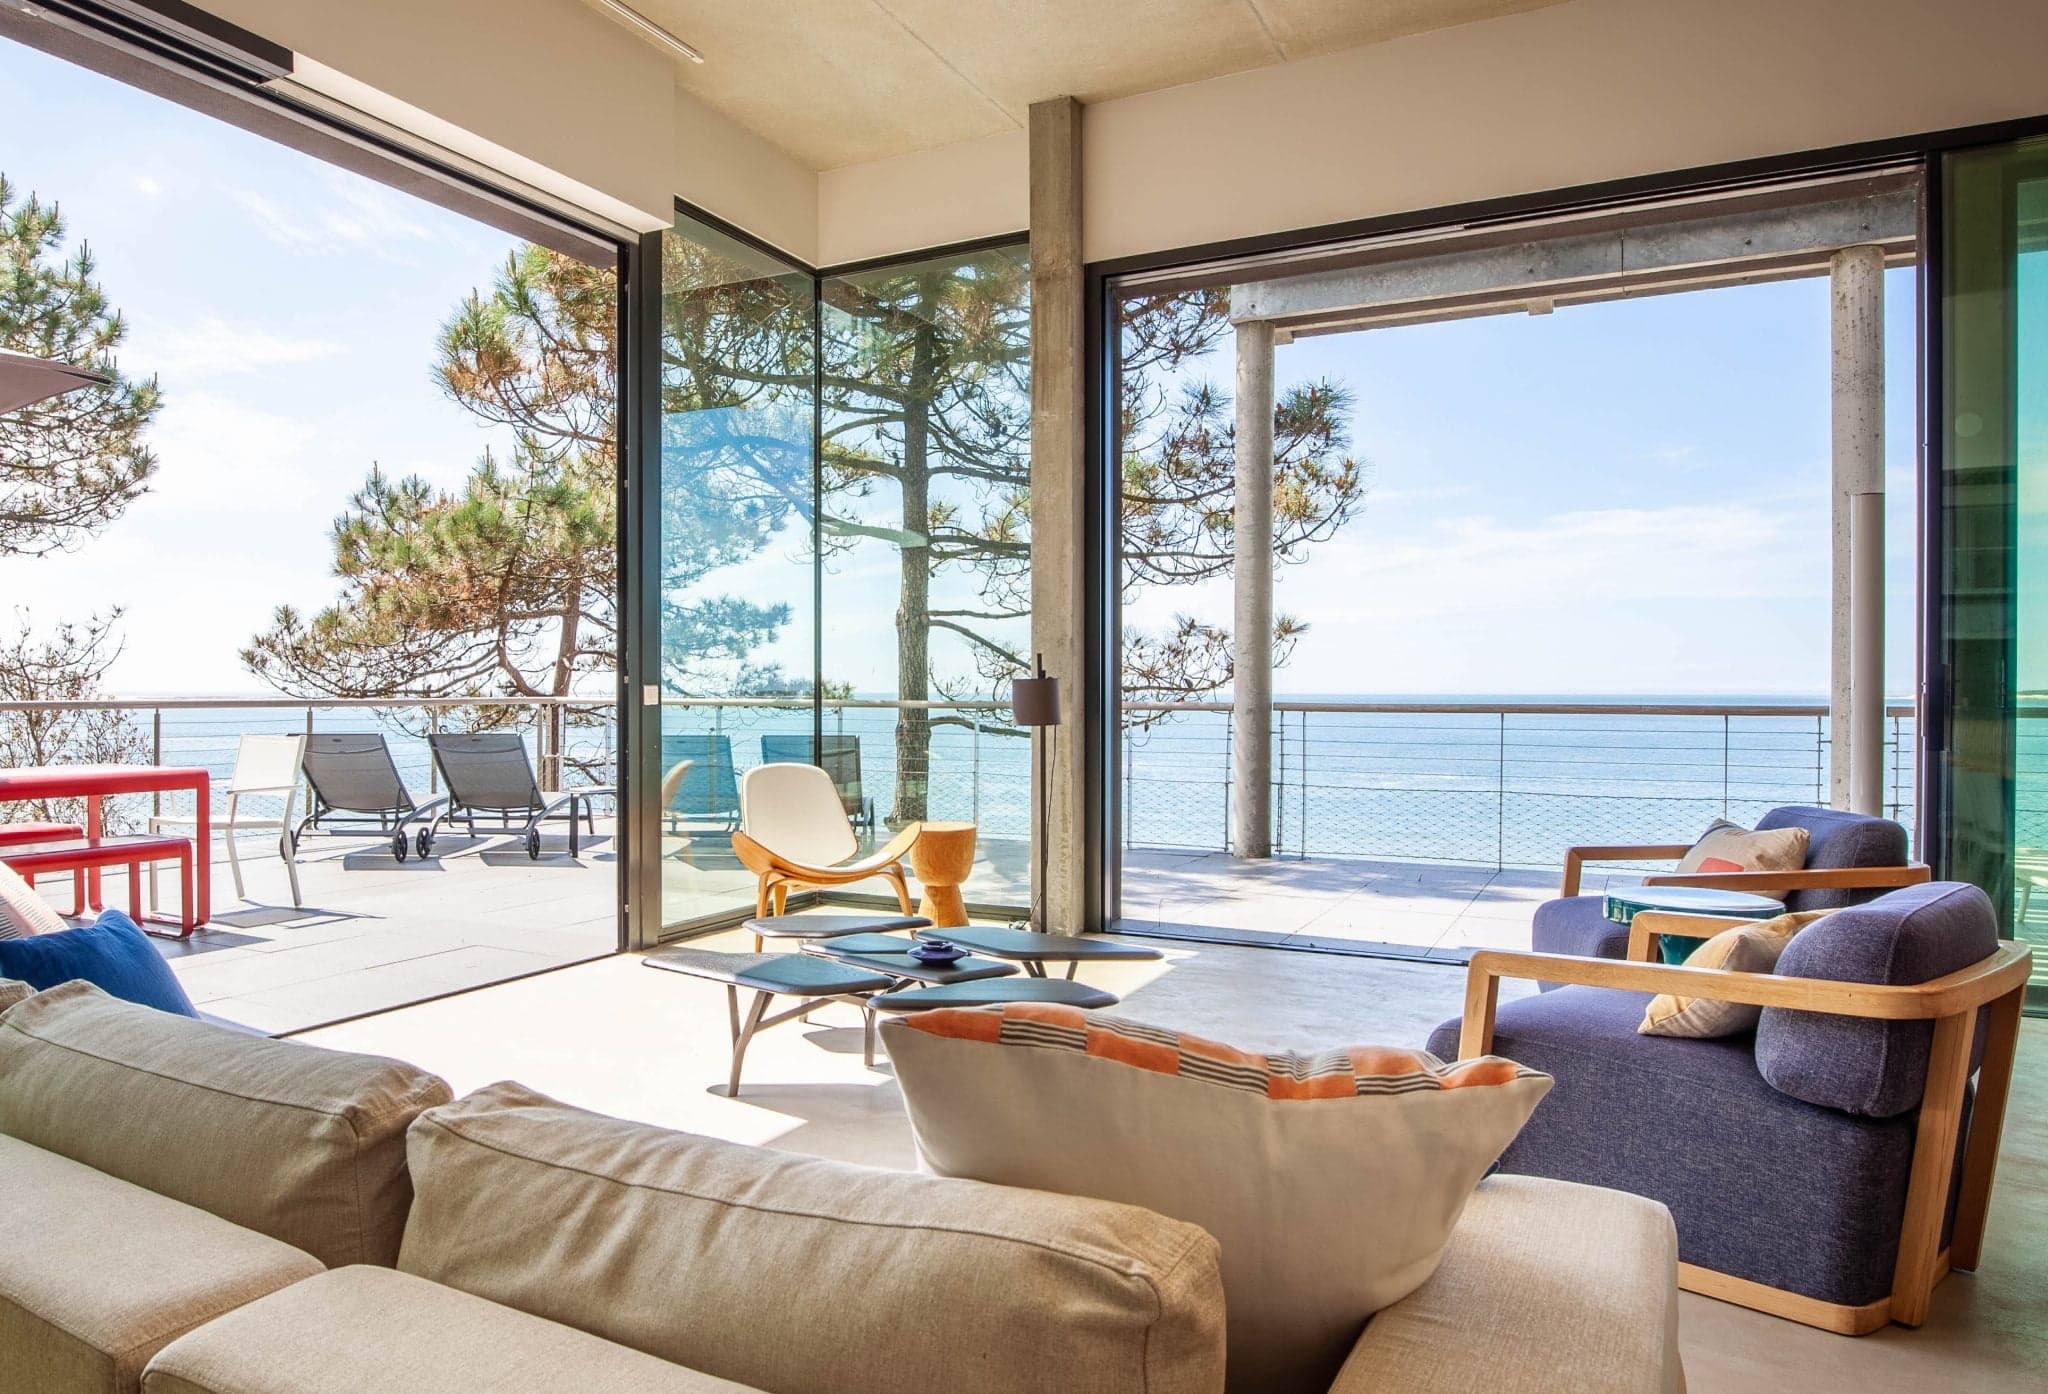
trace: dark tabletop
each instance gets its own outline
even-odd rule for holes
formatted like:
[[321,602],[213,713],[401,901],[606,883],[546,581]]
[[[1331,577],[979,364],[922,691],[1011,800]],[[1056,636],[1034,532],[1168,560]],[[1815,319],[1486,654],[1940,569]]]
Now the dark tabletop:
[[969,955],[950,964],[925,963],[908,953],[914,941],[897,936],[880,934],[863,934],[805,945],[805,951],[854,966],[885,972],[896,977],[934,985],[976,981],[1015,975],[1020,971],[1015,964]]
[[787,915],[750,919],[744,924],[745,929],[764,938],[818,940],[853,934],[922,929],[933,925],[929,918],[914,916],[893,916],[880,913],[844,913]]
[[771,993],[804,996],[882,992],[896,985],[897,977],[829,959],[794,953],[733,953],[679,946],[652,951],[641,958],[644,965],[709,980]]
[[878,1011],[909,1012],[951,1007],[976,1007],[1021,1002],[1054,1003],[1090,1009],[1113,1006],[1120,1000],[1115,994],[1067,980],[1020,977],[899,990],[885,993],[870,1000]]
[[918,930],[917,938],[941,938],[987,956],[1023,961],[1156,960],[1163,957],[1158,950],[1113,939],[1085,939],[1079,937],[997,927],[969,926]]

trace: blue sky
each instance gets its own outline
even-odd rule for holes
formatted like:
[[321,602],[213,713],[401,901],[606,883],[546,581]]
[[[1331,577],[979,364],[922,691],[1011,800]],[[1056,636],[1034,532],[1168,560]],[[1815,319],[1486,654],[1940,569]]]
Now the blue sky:
[[[1330,375],[1355,393],[1354,451],[1371,471],[1366,507],[1346,531],[1280,575],[1279,604],[1311,627],[1277,686],[1283,693],[1817,694],[1825,689],[1828,621],[1828,314],[1824,279],[1304,340],[1278,351],[1282,383]],[[123,366],[161,374],[167,404],[150,438],[163,463],[155,489],[76,554],[45,559],[0,558],[0,606],[28,608],[39,624],[119,603],[128,646],[111,682],[123,694],[252,691],[235,654],[282,600],[312,609],[329,598],[327,527],[372,463],[454,484],[496,436],[438,393],[429,375],[435,330],[463,293],[487,282],[516,239],[41,54],[0,41],[0,173],[62,206],[72,235],[91,242],[102,282],[132,325]],[[1913,272],[1888,276],[1891,690],[1910,691],[1913,623]],[[831,580],[833,677],[870,692],[893,688],[894,557],[845,558]],[[772,546],[706,587],[807,599],[794,547]],[[1179,610],[1227,618],[1227,586],[1152,596],[1129,619],[1157,625]],[[806,665],[809,627],[795,624],[763,659]],[[1230,360],[1218,353],[1209,374],[1227,383]]]
[[373,463],[454,484],[498,435],[443,398],[429,375],[436,329],[463,294],[488,280],[518,239],[35,51],[0,40],[0,168],[17,190],[59,203],[71,238],[91,245],[100,282],[129,323],[123,370],[159,374],[166,403],[148,437],[161,458],[156,483],[123,517],[73,553],[44,559],[0,558],[0,610],[28,609],[37,627],[116,604],[125,608],[126,649],[109,682],[120,695],[258,691],[235,655],[285,600],[312,610],[333,596],[327,529]]

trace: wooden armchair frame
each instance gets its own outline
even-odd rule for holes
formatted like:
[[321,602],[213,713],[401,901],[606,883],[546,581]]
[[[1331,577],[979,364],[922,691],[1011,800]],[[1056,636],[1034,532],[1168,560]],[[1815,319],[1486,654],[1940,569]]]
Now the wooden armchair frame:
[[[1922,863],[1899,866],[1805,870],[1692,873],[1661,872],[1644,876],[1645,885],[1700,887],[1781,897],[1788,892],[1809,889],[1892,889],[1929,882],[1931,869]],[[1586,863],[1679,859],[1692,849],[1692,844],[1568,847],[1565,856],[1560,895],[1567,898],[1579,895]]]
[[920,835],[922,824],[913,823],[896,834],[886,845],[867,856],[828,867],[807,865],[781,856],[741,830],[731,833],[731,845],[737,859],[758,877],[756,917],[784,914],[790,889],[830,888],[879,876],[891,883],[904,916],[914,913],[907,887],[903,861]]
[[[1702,939],[1742,921],[1645,911],[1633,920],[1628,960],[1489,950],[1474,953],[1469,965],[1460,1042],[1460,1059],[1492,1051],[1499,982],[1507,978],[1687,996],[1880,1020],[1933,1020],[1934,1033],[1919,1114],[1891,1294],[1863,1307],[1829,1303],[1699,1266],[1680,1263],[1681,1288],[1841,1334],[1864,1335],[1893,1321],[1917,1327],[1927,1316],[1933,1288],[1951,1269],[1974,1271],[1980,1256],[2033,952],[2025,945],[2009,941],[1975,965],[1920,985],[1885,986],[1647,963],[1651,937],[1665,933]],[[1939,1244],[1954,1176],[1978,1013],[1988,1004],[1990,1011],[1949,1248]]]

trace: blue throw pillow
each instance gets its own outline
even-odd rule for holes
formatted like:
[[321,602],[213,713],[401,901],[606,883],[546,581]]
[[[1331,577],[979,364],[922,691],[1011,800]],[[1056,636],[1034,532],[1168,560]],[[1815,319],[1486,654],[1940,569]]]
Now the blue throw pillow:
[[12,978],[43,991],[77,979],[88,981],[114,997],[191,1018],[200,1016],[170,967],[131,918],[117,909],[106,909],[92,926],[25,938],[0,940],[0,978]]

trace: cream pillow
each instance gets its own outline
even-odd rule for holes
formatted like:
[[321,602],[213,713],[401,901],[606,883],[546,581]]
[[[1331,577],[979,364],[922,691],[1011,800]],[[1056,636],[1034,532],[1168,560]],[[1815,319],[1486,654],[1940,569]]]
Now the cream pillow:
[[26,937],[64,931],[70,927],[24,878],[4,863],[0,863],[0,938]]
[[[1786,946],[1799,930],[1832,911],[1816,910],[1789,913],[1767,920],[1730,928],[1702,942],[1684,961],[1683,966],[1755,973],[1772,973]],[[1648,1004],[1639,1032],[1646,1035],[1698,1039],[1725,1037],[1752,1030],[1759,1022],[1762,1008],[1754,1005],[1661,993]]]
[[1471,1192],[1551,1087],[1551,1078],[1495,1056],[1448,1065],[1415,1050],[1366,1047],[1323,1051],[1313,1055],[1253,1053],[1070,1007],[1018,1003],[998,1011],[938,1010],[888,1022],[882,1027],[924,1165],[942,1175],[1129,1203],[1199,1225],[1219,1240],[1226,1302],[1228,1389],[1239,1394],[1323,1394],[1372,1313],[1408,1295],[1434,1272]]
[[1723,820],[1716,820],[1678,863],[1677,872],[1683,874],[1718,869],[1701,865],[1710,860],[1729,863],[1742,871],[1796,871],[1804,868],[1810,845],[1810,833],[1806,828],[1796,827],[1753,832]]
[[36,990],[27,983],[0,977],[0,1012],[34,995]]

